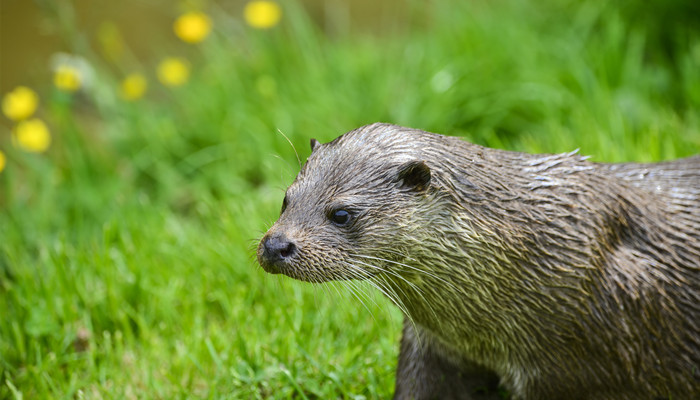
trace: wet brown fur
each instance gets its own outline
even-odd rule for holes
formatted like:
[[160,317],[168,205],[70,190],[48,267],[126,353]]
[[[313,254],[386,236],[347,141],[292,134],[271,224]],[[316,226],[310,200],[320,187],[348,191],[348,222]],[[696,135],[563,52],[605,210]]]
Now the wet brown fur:
[[[295,244],[295,254],[273,266],[262,255],[262,241],[257,256],[266,270],[311,282],[366,278],[391,299],[407,314],[396,379],[396,399],[492,398],[499,383],[515,399],[700,399],[700,156],[655,164],[595,164],[576,154],[537,155],[489,149],[454,138],[387,124],[372,124],[348,133],[327,144],[312,143],[314,150],[287,193],[285,210],[266,236],[281,234]],[[327,217],[334,209],[349,209],[353,218],[348,226],[336,226]]]

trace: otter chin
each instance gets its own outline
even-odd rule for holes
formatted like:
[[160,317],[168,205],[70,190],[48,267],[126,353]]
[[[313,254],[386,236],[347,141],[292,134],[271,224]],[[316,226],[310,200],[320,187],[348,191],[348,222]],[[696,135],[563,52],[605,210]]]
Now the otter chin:
[[530,154],[485,148],[456,138],[378,122],[352,131],[324,145],[311,139],[312,154],[286,192],[280,217],[260,241],[256,255],[263,270],[314,283],[336,280],[366,280],[394,302],[405,315],[396,376],[395,399],[472,399],[503,398],[504,390],[512,399],[700,399],[700,156],[659,163],[594,163],[577,154]]

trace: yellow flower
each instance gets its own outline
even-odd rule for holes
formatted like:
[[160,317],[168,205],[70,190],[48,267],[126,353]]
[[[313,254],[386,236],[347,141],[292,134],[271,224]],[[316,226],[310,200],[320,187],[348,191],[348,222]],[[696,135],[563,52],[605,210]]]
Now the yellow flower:
[[6,164],[6,158],[3,152],[1,150],[0,152],[0,172],[2,172],[3,171]]
[[211,31],[212,25],[211,19],[205,14],[201,12],[189,12],[182,15],[174,22],[173,28],[176,35],[182,40],[189,43],[198,43],[205,39]]
[[157,68],[157,72],[158,78],[163,85],[172,87],[181,86],[188,80],[190,71],[188,63],[182,58],[169,57],[162,61]]
[[281,17],[281,8],[276,2],[264,0],[257,0],[247,3],[244,9],[244,17],[246,21],[252,28],[265,29],[273,27],[278,24]]
[[137,73],[132,73],[127,76],[121,83],[121,96],[126,100],[132,101],[138,99],[142,97],[146,91],[147,87],[147,81],[145,77],[141,74]]
[[81,79],[80,75],[78,71],[75,67],[66,65],[59,65],[54,74],[54,84],[58,89],[69,92],[73,92],[79,89],[81,85]]
[[18,86],[12,91],[5,95],[2,102],[2,110],[5,115],[12,120],[18,121],[30,117],[35,111],[38,105],[38,95],[30,88],[22,86]]
[[31,152],[43,152],[47,150],[51,142],[51,139],[48,128],[42,120],[36,118],[20,122],[16,125],[13,138],[16,145],[26,151]]

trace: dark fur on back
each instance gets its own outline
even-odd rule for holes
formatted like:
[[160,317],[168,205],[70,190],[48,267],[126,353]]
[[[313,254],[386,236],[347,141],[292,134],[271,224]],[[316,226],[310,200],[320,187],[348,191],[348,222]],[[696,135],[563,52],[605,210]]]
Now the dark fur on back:
[[[700,398],[700,157],[654,164],[595,164],[576,154],[535,155],[484,148],[453,138],[387,124],[372,124],[348,133],[327,144],[318,144],[287,193],[283,214],[262,240],[257,255],[264,269],[311,282],[365,278],[393,300],[407,316],[397,374],[396,398],[489,398],[498,382],[517,399],[605,399]],[[339,209],[351,215],[348,223],[332,223],[332,216]],[[283,256],[270,257],[274,247],[283,249]]]

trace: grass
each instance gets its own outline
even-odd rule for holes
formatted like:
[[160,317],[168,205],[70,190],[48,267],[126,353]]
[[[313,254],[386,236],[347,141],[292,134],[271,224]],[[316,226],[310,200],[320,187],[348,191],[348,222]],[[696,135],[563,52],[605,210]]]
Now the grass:
[[[0,176],[0,398],[387,398],[391,395],[401,322],[401,313],[369,288],[363,306],[344,285],[308,285],[265,274],[253,260],[256,241],[277,216],[284,188],[299,171],[295,151],[278,131],[289,137],[302,160],[309,154],[309,137],[325,141],[365,123],[385,121],[466,138],[482,145],[532,152],[563,152],[577,148],[597,161],[651,161],[687,156],[700,151],[700,40],[695,30],[678,28],[668,36],[675,50],[669,56],[625,10],[600,1],[531,1],[413,2],[404,22],[378,36],[346,28],[325,36],[297,5],[286,3],[281,24],[268,32],[243,27],[239,16],[212,9],[216,30],[205,42],[187,51],[194,72],[187,86],[170,90],[153,83],[148,97],[132,104],[122,101],[113,93],[120,70],[86,50],[98,78],[91,91],[73,96],[46,87],[41,91],[55,141],[46,155],[27,154],[12,148],[6,130],[0,137],[9,162]],[[170,43],[136,66],[146,70],[159,58],[178,51],[183,44]]]

